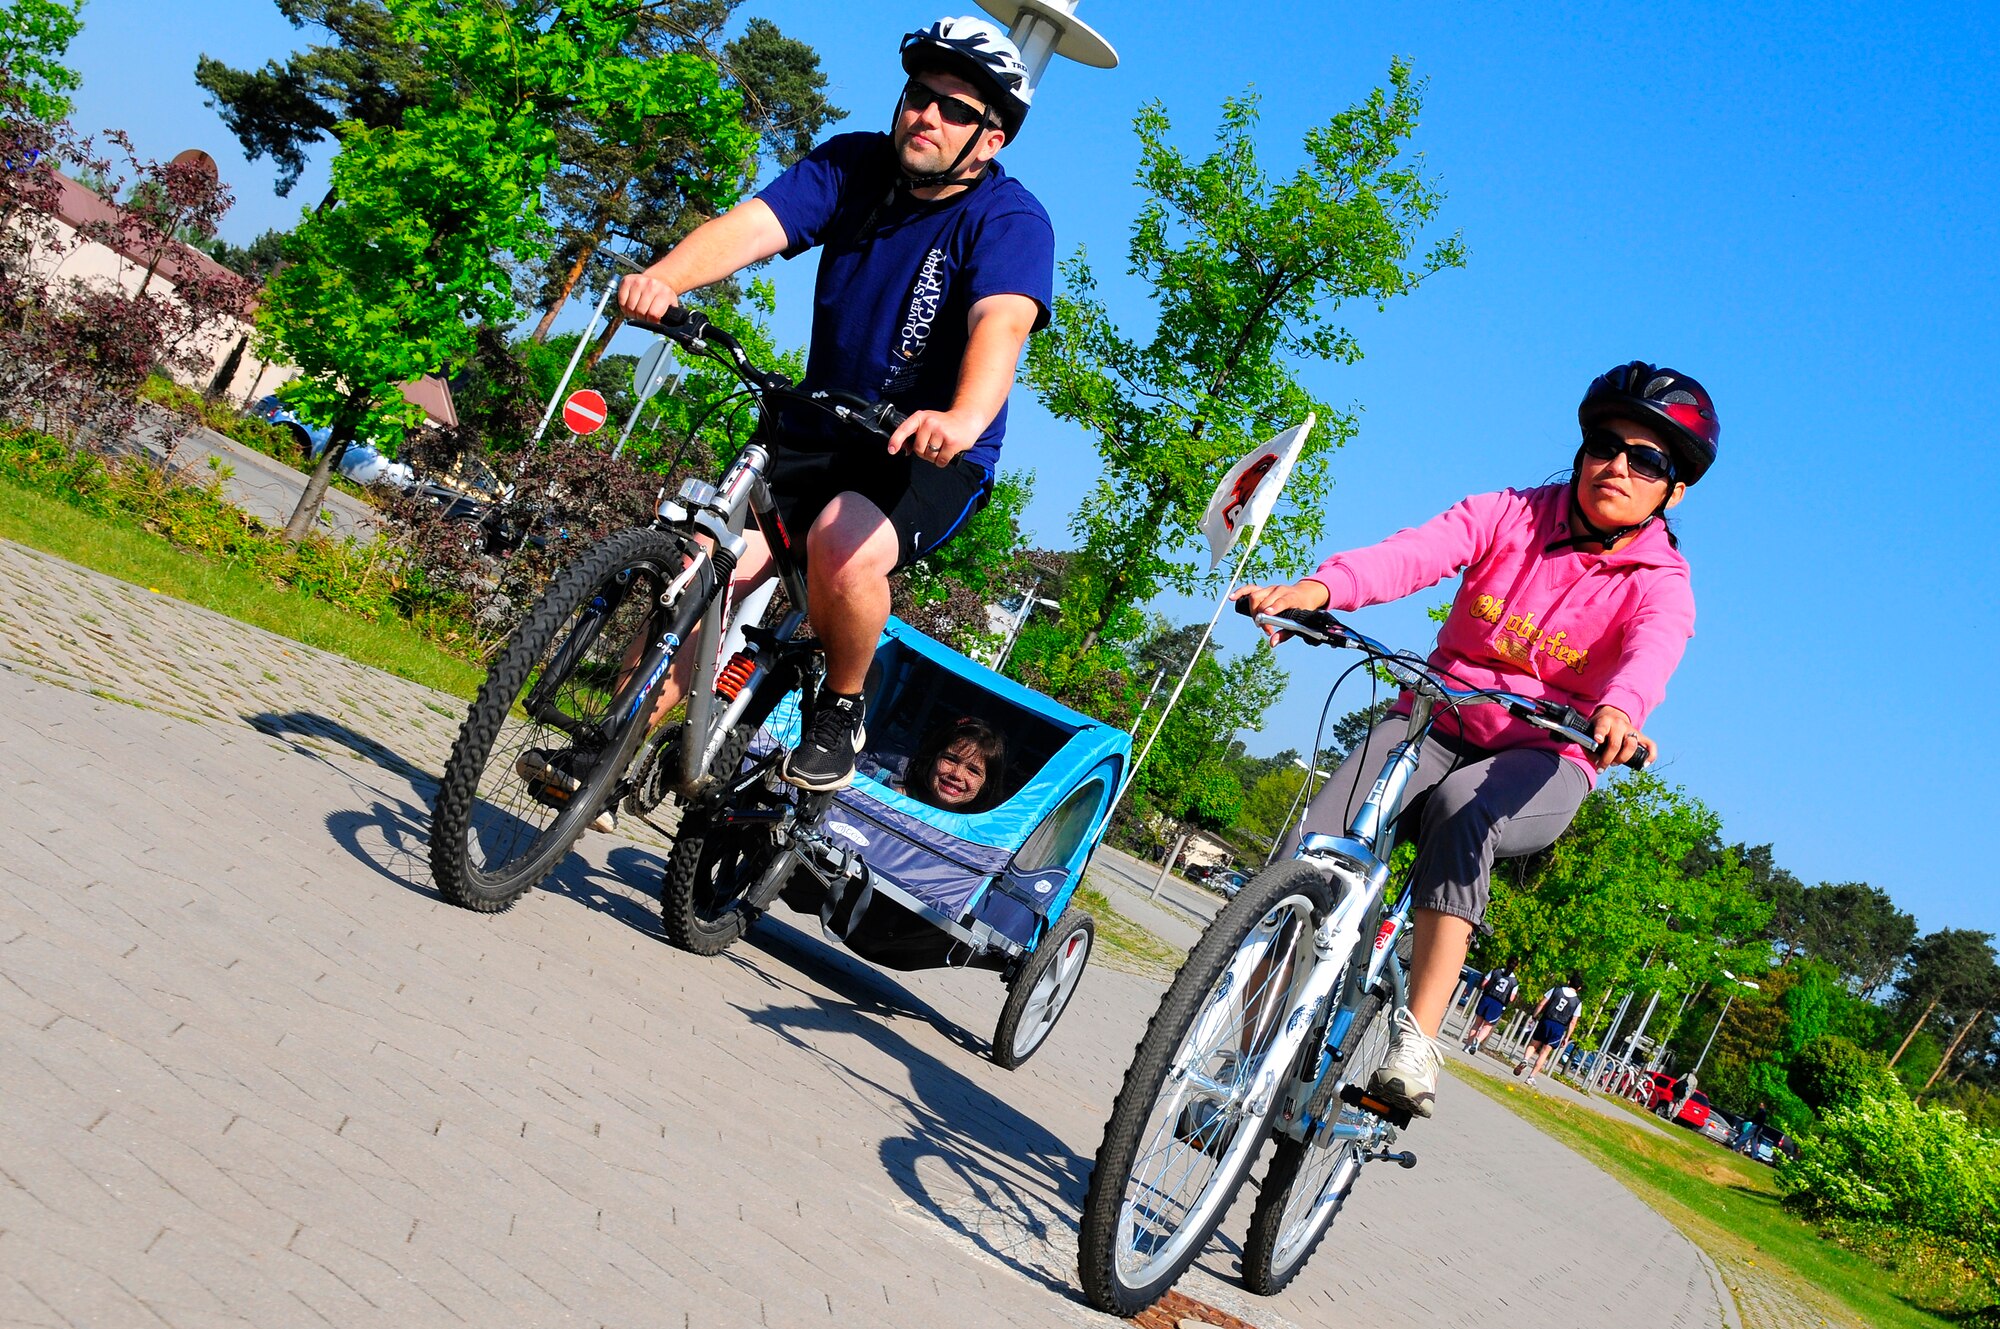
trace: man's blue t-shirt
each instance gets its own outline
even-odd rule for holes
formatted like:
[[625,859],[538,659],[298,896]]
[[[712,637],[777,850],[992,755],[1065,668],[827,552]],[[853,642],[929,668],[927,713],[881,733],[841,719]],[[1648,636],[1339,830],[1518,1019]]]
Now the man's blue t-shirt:
[[[889,400],[905,411],[950,409],[968,340],[968,310],[980,299],[997,294],[1027,295],[1038,303],[1037,328],[1046,324],[1053,295],[1054,239],[1050,220],[1038,201],[994,161],[971,188],[929,203],[896,187],[896,166],[888,134],[862,132],[831,137],[759,193],[787,234],[786,258],[823,245],[816,287],[814,317],[804,387],[842,389],[873,400]],[[797,447],[851,446],[857,439],[820,412],[794,408],[783,416],[784,439]],[[1005,404],[966,457],[991,473],[997,463],[1007,417]]]

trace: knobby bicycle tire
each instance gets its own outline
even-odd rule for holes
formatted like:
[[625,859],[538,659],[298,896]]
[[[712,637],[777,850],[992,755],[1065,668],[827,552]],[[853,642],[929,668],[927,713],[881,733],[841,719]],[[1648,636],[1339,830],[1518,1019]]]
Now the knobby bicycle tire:
[[[1169,987],[1138,1044],[1110,1116],[1092,1171],[1080,1222],[1079,1276],[1088,1301],[1104,1312],[1131,1317],[1157,1301],[1194,1262],[1227,1215],[1257,1153],[1281,1095],[1274,1092],[1261,1115],[1243,1120],[1225,1150],[1236,1157],[1233,1166],[1218,1168],[1188,1208],[1220,1198],[1180,1255],[1138,1285],[1124,1283],[1119,1272],[1119,1229],[1126,1189],[1170,1070],[1194,1024],[1254,929],[1287,898],[1304,897],[1316,924],[1333,905],[1333,888],[1319,869],[1310,863],[1290,859],[1259,872],[1216,916]],[[1296,962],[1311,965],[1310,933],[1295,941]],[[1254,1083],[1272,1049],[1267,1046],[1258,1064],[1237,1078]],[[1239,1148],[1240,1132],[1248,1130],[1254,1140]]]
[[[1304,1244],[1280,1257],[1278,1248],[1285,1234],[1284,1218],[1300,1175],[1308,1160],[1323,1150],[1280,1133],[1253,1210],[1242,1256],[1245,1286],[1254,1293],[1271,1296],[1286,1287],[1313,1257],[1351,1193],[1354,1177],[1347,1177],[1329,1206],[1313,1216],[1314,1228],[1304,1237]],[[1343,1062],[1328,1074],[1347,1082],[1372,1075],[1383,1057],[1368,1055],[1372,1033],[1383,1033],[1374,1026],[1388,1018],[1383,998],[1370,994],[1357,1009],[1345,1042],[1361,1059]],[[1325,1179],[1332,1184],[1338,1175],[1338,1160],[1335,1173]],[[1343,1142],[1334,1149],[1353,1147]],[[1328,1106],[1338,1112],[1337,1102]]]
[[[598,544],[556,576],[499,652],[468,711],[445,768],[433,809],[430,861],[439,892],[450,902],[480,912],[502,912],[547,877],[578,839],[646,733],[645,711],[615,727],[612,742],[566,805],[529,843],[523,853],[488,871],[469,861],[481,779],[493,757],[493,749],[534,667],[556,643],[555,638],[619,574],[633,568],[679,569],[685,558],[674,538],[648,528],[619,532]],[[579,655],[564,642],[554,663],[573,669]],[[535,688],[559,688],[565,679],[544,674]]]

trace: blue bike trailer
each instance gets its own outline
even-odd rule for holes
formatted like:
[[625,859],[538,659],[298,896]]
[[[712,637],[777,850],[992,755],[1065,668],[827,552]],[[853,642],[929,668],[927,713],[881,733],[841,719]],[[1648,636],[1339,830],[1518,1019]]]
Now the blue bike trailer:
[[[874,963],[902,970],[968,965],[1015,973],[1061,917],[1108,822],[1113,800],[1131,757],[1128,734],[1039,695],[892,617],[881,639],[870,676],[863,758],[855,783],[837,795],[824,824],[830,836],[856,850],[869,869],[866,885],[820,904],[822,920],[851,950]],[[998,805],[977,814],[944,811],[907,796],[896,787],[904,764],[933,727],[977,717],[1007,739],[1006,792]],[[795,745],[802,726],[796,695],[774,710],[756,746]]]

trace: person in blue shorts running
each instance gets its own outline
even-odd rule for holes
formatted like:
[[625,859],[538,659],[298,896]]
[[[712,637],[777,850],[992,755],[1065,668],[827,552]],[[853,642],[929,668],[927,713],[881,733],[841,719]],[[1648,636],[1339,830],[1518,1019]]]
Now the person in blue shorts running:
[[1571,1028],[1581,1008],[1580,976],[1572,973],[1566,983],[1549,989],[1533,1011],[1534,1031],[1528,1049],[1513,1070],[1517,1077],[1526,1072],[1526,1084],[1533,1086],[1537,1076],[1546,1066],[1552,1054],[1568,1040]]
[[1467,1055],[1476,1055],[1484,1041],[1491,1033],[1498,1020],[1517,998],[1520,986],[1513,960],[1503,960],[1496,968],[1486,974],[1479,986],[1473,1018],[1463,1045]]

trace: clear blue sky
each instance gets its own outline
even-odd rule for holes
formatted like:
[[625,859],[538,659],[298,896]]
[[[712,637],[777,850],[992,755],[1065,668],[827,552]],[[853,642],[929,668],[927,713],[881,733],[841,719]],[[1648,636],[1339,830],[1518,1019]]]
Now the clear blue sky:
[[[1540,481],[1571,455],[1576,399],[1593,373],[1635,356],[1677,365],[1712,388],[1724,423],[1721,463],[1679,510],[1699,603],[1698,634],[1651,729],[1664,745],[1668,774],[1718,810],[1730,839],[1775,843],[1780,860],[1807,880],[1865,880],[1885,888],[1926,927],[2000,928],[1991,832],[2000,726],[1979,687],[2000,648],[1992,542],[2000,468],[1994,437],[2000,263],[2000,10],[1991,4],[1699,6],[1161,5],[1085,0],[1079,12],[1118,46],[1124,64],[1108,74],[1058,62],[1007,165],[1048,204],[1063,250],[1088,245],[1127,324],[1145,321],[1142,293],[1117,275],[1136,195],[1130,116],[1143,100],[1163,98],[1191,148],[1202,146],[1223,97],[1253,86],[1264,96],[1263,154],[1274,169],[1290,167],[1302,132],[1374,87],[1397,53],[1432,81],[1417,142],[1449,194],[1443,225],[1463,231],[1471,263],[1384,311],[1349,311],[1368,358],[1356,368],[1302,367],[1320,396],[1362,408],[1360,437],[1336,459],[1327,553],[1423,520],[1469,492]],[[191,80],[197,52],[257,64],[299,42],[268,0],[156,4],[91,0],[74,56],[84,75],[79,126],[123,126],[154,156],[200,145],[216,155],[241,199],[224,231],[238,241],[291,220],[317,190],[311,173],[291,202],[271,196],[269,163],[246,164]],[[745,6],[820,48],[852,128],[882,124],[898,86],[895,39],[930,9],[752,0]],[[1088,441],[1017,394],[1006,460],[1037,473],[1031,523],[1041,543],[1057,545],[1097,462]],[[1309,732],[1337,660],[1290,647],[1293,688],[1250,747],[1270,752]],[[1363,629],[1398,643],[1429,641],[1421,610],[1443,592],[1359,615]],[[811,270],[807,259],[780,268],[782,332],[802,342]],[[1250,634],[1229,621],[1224,643],[1240,650]]]

